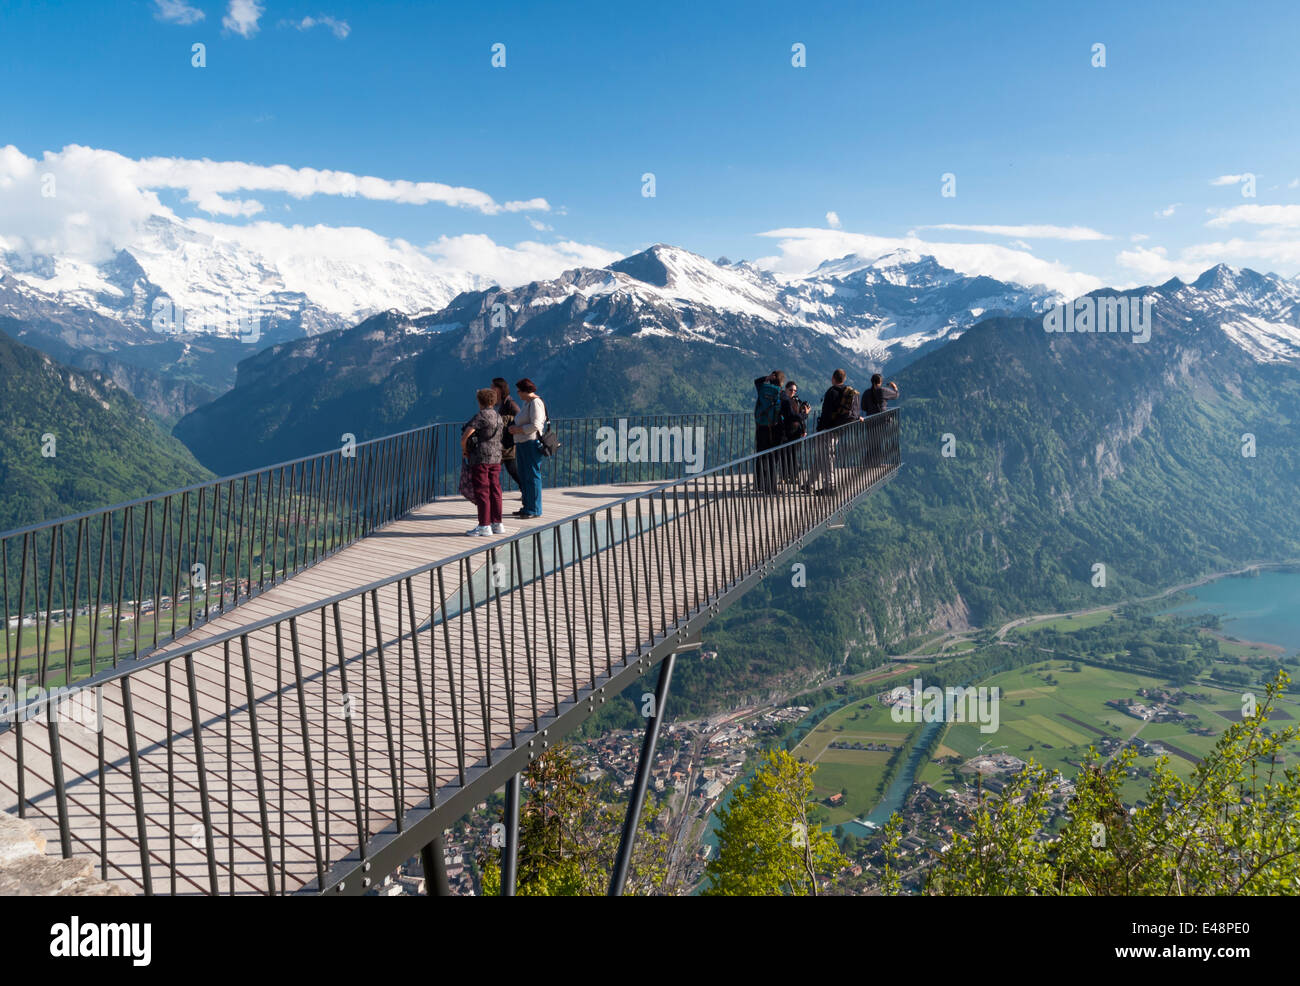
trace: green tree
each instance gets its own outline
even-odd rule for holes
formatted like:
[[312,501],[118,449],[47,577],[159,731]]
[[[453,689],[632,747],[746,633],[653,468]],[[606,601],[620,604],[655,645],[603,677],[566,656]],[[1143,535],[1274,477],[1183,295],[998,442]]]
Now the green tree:
[[1272,733],[1267,716],[1290,680],[1283,671],[1270,684],[1255,714],[1232,725],[1186,781],[1171,771],[1164,756],[1152,768],[1149,792],[1136,808],[1126,808],[1120,790],[1136,753],[1131,749],[1104,763],[1093,751],[1078,777],[1069,820],[1055,842],[1044,837],[1055,780],[1042,766],[1032,761],[996,800],[983,804],[974,814],[970,831],[958,836],[927,884],[927,893],[951,895],[1274,895],[1300,893],[1300,767],[1284,767],[1284,748],[1297,738],[1297,726]]
[[707,866],[708,885],[704,894],[733,896],[817,895],[819,879],[831,876],[848,864],[829,833],[811,823],[813,777],[817,768],[782,751],[767,752],[750,782],[737,788],[727,808],[719,810],[718,854]]
[[[516,893],[520,896],[552,896],[601,895],[606,894],[623,822],[625,805],[604,803],[595,788],[581,784],[570,749],[559,746],[531,763],[524,777],[525,794],[521,804]],[[659,810],[648,798],[640,817],[625,894],[642,895],[672,890],[665,886],[668,833],[654,830]],[[484,896],[500,894],[500,851],[490,848],[479,860]]]

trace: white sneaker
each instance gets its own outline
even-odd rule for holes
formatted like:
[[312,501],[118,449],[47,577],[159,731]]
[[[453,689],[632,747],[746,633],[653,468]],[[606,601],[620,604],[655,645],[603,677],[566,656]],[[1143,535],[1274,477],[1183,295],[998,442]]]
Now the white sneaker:
[[477,526],[466,532],[466,536],[475,536],[479,537],[490,536],[492,529],[488,526]]
[[494,535],[507,535],[513,532],[506,530],[501,522],[491,525],[491,533]]

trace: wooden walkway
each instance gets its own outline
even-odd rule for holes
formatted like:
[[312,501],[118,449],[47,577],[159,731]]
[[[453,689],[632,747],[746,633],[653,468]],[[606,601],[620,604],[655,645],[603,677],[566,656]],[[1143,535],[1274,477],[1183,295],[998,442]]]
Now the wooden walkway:
[[[507,529],[540,533],[500,543],[464,535],[474,520],[465,500],[435,501],[169,644],[140,669],[103,685],[103,729],[29,722],[0,731],[0,809],[17,807],[20,749],[27,815],[56,846],[59,838],[54,756],[62,756],[73,854],[95,856],[105,876],[141,891],[184,894],[293,892],[321,882],[329,868],[409,812],[462,791],[477,765],[519,747],[518,736],[549,720],[692,614],[698,614],[873,488],[897,466],[873,465],[838,474],[836,496],[755,493],[752,473],[711,474],[556,527],[541,526],[615,503],[659,483],[548,490],[541,521],[506,520]],[[472,549],[490,549],[328,606],[322,600]],[[250,631],[248,627],[302,608],[304,614]]]
[[[356,849],[358,825],[371,836],[394,818],[394,803],[408,810],[428,797],[431,777],[438,788],[459,783],[458,747],[472,764],[495,742],[509,740],[511,702],[518,702],[517,726],[556,705],[591,680],[590,669],[569,662],[539,685],[525,656],[554,648],[556,630],[571,635],[579,623],[545,629],[540,618],[525,631],[527,589],[510,593],[512,623],[490,627],[483,639],[498,663],[480,674],[473,658],[472,629],[457,611],[486,555],[442,573],[441,588],[450,614],[443,627],[430,627],[430,615],[440,607],[427,574],[419,602],[407,581],[347,602],[336,612],[321,611],[298,623],[298,661],[287,626],[249,633],[247,666],[239,638],[130,675],[129,692],[116,680],[102,690],[103,728],[97,733],[70,722],[58,726],[74,854],[99,856],[103,844],[107,877],[144,890],[128,723],[134,720],[144,827],[154,893],[209,893],[214,885],[219,893],[293,892],[317,877],[315,839],[329,861]],[[474,522],[472,505],[461,499],[434,501],[163,647],[150,660],[348,591],[492,542],[465,534]],[[24,723],[23,764],[28,817],[56,847],[60,837],[47,723]],[[646,483],[544,491],[541,520],[506,517],[506,531],[519,532],[597,508],[659,484]],[[17,728],[0,733],[0,810],[17,810]],[[387,648],[381,660],[376,650],[375,617]],[[503,690],[505,672],[515,678],[509,700]],[[507,495],[505,513],[517,510],[518,497]],[[250,692],[256,712],[256,735],[248,712]],[[252,764],[263,764],[261,784]],[[640,629],[649,633],[649,610]]]

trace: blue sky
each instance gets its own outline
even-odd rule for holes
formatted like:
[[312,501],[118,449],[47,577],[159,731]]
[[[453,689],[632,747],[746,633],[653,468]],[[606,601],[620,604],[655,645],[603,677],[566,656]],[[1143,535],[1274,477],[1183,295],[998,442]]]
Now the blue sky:
[[[790,271],[830,256],[918,243],[948,244],[934,253],[991,273],[1053,271],[1067,285],[1146,283],[1223,262],[1292,274],[1300,272],[1300,160],[1296,153],[1298,5],[1152,4],[908,3],[889,7],[854,3],[389,3],[144,0],[133,3],[6,4],[0,41],[0,82],[7,94],[0,143],[35,161],[74,144],[130,159],[285,166],[296,178],[250,180],[246,190],[179,164],[147,192],[178,213],[236,226],[255,223],[361,226],[417,246],[448,242],[440,261],[453,265],[532,242],[532,259],[599,258],[667,241],[711,257],[760,258]],[[335,194],[301,168],[473,189],[491,203],[408,202]],[[109,238],[120,237],[119,216],[89,210]],[[0,222],[0,239],[22,242],[25,231]],[[206,45],[206,67],[190,65],[195,42]],[[806,68],[791,65],[794,43],[806,45]],[[493,43],[505,44],[505,68],[491,66]],[[143,183],[129,167],[108,184]],[[955,175],[955,197],[940,195],[945,173]],[[641,194],[645,172],[655,174],[655,197]],[[1093,67],[1095,43],[1105,44],[1105,68]],[[57,170],[58,156],[35,168]]]

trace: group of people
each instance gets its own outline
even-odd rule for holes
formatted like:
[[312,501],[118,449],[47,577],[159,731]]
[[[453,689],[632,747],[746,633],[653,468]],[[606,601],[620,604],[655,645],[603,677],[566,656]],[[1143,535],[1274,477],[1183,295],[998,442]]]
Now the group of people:
[[[478,411],[465,425],[460,439],[468,483],[467,493],[477,508],[477,525],[466,533],[470,536],[484,537],[509,535],[503,523],[502,468],[515,482],[522,492],[522,507],[513,514],[523,520],[542,517],[541,483],[542,438],[548,422],[546,407],[533,382],[526,377],[516,382],[515,390],[523,406],[511,396],[506,379],[497,376],[489,387],[476,391]],[[800,397],[798,384],[778,369],[755,380],[756,451],[761,453],[781,448],[780,453],[758,460],[758,489],[775,493],[778,482],[799,486],[806,492],[821,495],[833,493],[833,441],[821,452],[806,482],[798,447],[793,444],[807,435],[811,405]],[[863,395],[848,384],[846,371],[836,368],[815,422],[815,431],[827,431],[886,410],[889,401],[900,397],[895,382],[883,384],[880,373],[872,375],[870,389]]]
[[[799,486],[803,491],[818,495],[834,493],[833,470],[834,440],[828,441],[812,470],[813,474],[804,480],[798,447],[793,444],[808,434],[808,419],[813,407],[800,397],[797,382],[785,379],[784,371],[776,370],[754,381],[757,393],[754,413],[756,425],[756,453],[782,448],[777,454],[759,459],[757,467],[757,487],[764,492],[776,492],[778,482]],[[899,399],[899,389],[894,381],[884,384],[880,373],[872,374],[870,389],[863,395],[848,384],[846,370],[836,369],[832,374],[830,387],[823,395],[820,412],[815,420],[815,431],[828,431],[886,410],[889,401]]]
[[523,520],[542,517],[541,482],[542,437],[548,421],[546,407],[533,382],[528,377],[517,381],[514,388],[522,404],[513,399],[505,378],[496,377],[490,387],[477,390],[478,411],[465,425],[461,438],[465,467],[470,480],[471,498],[477,509],[477,525],[466,533],[470,536],[486,537],[510,534],[503,524],[503,496],[500,477],[503,466],[522,492],[522,507],[513,514]]

